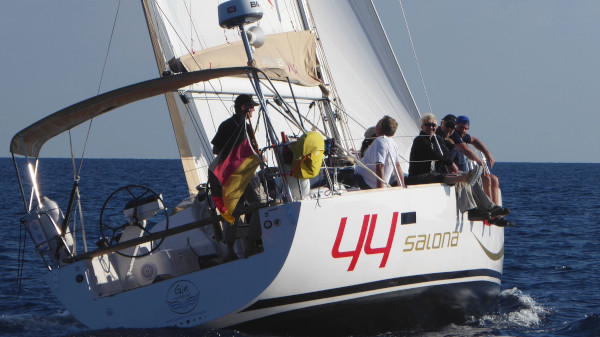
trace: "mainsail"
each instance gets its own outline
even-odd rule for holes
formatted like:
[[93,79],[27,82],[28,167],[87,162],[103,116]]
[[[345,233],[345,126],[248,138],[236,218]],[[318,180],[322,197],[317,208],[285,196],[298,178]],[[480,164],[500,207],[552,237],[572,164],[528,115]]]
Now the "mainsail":
[[[412,138],[418,131],[417,124],[418,112],[386,37],[374,7],[370,1],[354,0],[309,1],[304,0],[258,0],[265,14],[259,24],[267,37],[264,50],[257,49],[257,66],[277,79],[286,80],[275,85],[282,96],[292,98],[291,87],[301,115],[315,117],[313,122],[328,130],[338,128],[333,133],[339,138],[338,142],[348,149],[357,149],[354,144],[360,144],[365,129],[374,125],[385,114],[395,117],[399,124],[396,140],[403,156],[407,159]],[[238,30],[226,30],[220,27],[213,10],[207,10],[201,2],[185,1],[146,0],[147,17],[160,71],[180,72],[219,67],[246,66]],[[185,88],[176,93],[166,95],[190,193],[195,193],[198,184],[207,180],[206,169],[214,157],[210,142],[219,124],[233,113],[232,102],[239,93],[253,94],[254,90],[247,78],[234,78],[221,79]],[[315,101],[322,100],[329,92],[330,107],[335,111],[336,125],[323,125],[327,119],[322,112],[309,112]],[[275,129],[291,135],[302,135],[300,128],[274,113],[269,114]],[[264,135],[264,130],[258,127],[257,134],[259,144]]]
[[[365,128],[372,126],[384,115],[392,116],[399,124],[394,138],[399,147],[400,154],[408,161],[412,140],[418,133],[418,123],[419,113],[372,2],[360,0],[335,0],[331,1],[309,0],[310,9],[326,58],[328,67],[332,74],[336,90],[343,103],[344,110],[349,118],[348,125],[352,137],[362,138]],[[403,166],[406,173],[408,163]]]
[[[236,30],[224,30],[219,25],[213,5],[209,11],[200,2],[182,1],[147,0],[147,16],[151,33],[155,35],[155,48],[159,48],[161,56],[157,56],[158,70],[167,69],[174,71],[188,71],[206,67],[211,68],[210,54],[217,49],[225,50],[223,54],[239,54],[240,36]],[[169,107],[182,159],[190,193],[194,193],[197,183],[207,181],[207,169],[213,157],[210,141],[214,135],[219,124],[233,113],[232,102],[239,93],[253,94],[254,90],[247,78],[223,78],[211,82],[192,86],[182,89],[179,94],[167,94],[167,100],[172,102]],[[269,35],[287,33],[306,40],[298,6],[295,1],[259,1],[265,12],[260,25],[269,40]],[[315,99],[322,99],[322,93],[315,78],[316,60],[313,56],[312,65],[306,65],[301,68],[313,68],[311,73],[305,74],[312,82],[289,80],[293,82],[303,82],[308,86],[292,85],[300,106],[307,110],[307,106]],[[263,59],[270,59],[293,71],[301,69],[293,61],[280,54],[262,56]],[[282,83],[278,91],[289,92],[288,83]],[[274,124],[284,126],[286,122],[275,119]],[[298,47],[297,41],[292,44],[287,43],[289,49]],[[259,129],[256,136],[260,139],[265,134]],[[204,63],[203,55],[208,57],[208,63]],[[241,66],[245,66],[247,62],[240,59]],[[304,53],[309,60],[311,53]],[[228,62],[228,67],[236,63]],[[180,69],[187,64],[187,69]]]

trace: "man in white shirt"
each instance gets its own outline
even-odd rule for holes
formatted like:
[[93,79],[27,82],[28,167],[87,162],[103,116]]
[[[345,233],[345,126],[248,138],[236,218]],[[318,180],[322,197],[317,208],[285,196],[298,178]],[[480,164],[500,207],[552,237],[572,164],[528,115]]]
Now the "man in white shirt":
[[[396,180],[402,187],[406,187],[404,180],[404,176],[399,161],[399,152],[397,146],[391,137],[395,134],[398,124],[394,119],[388,116],[384,116],[376,125],[376,133],[377,137],[365,152],[361,162],[366,168],[361,165],[357,165],[355,172],[355,179],[362,189],[382,188],[389,182],[393,172],[396,176]],[[372,173],[375,172],[376,176]]]

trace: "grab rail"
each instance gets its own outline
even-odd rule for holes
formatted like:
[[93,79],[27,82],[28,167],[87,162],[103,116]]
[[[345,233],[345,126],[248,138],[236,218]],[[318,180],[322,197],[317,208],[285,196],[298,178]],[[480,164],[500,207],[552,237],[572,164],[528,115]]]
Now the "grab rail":
[[[99,249],[72,257],[69,262],[75,262],[87,259],[91,259],[100,256],[115,252],[159,239],[178,234],[221,221],[225,221],[221,215],[215,215],[173,228],[150,234],[146,236],[130,240],[108,247]],[[242,209],[237,215],[250,213],[261,208],[275,205],[276,202],[269,202]]]

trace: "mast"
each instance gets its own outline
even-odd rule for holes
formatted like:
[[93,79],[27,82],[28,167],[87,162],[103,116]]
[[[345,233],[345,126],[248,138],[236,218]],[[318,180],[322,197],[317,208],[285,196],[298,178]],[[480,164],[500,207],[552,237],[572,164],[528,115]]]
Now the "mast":
[[[188,187],[188,192],[192,195],[197,193],[196,187],[201,183],[197,173],[193,155],[188,141],[186,137],[180,112],[176,100],[177,98],[175,93],[166,93],[165,97],[178,147],[179,152],[183,167],[184,172]],[[155,28],[150,12],[147,0],[142,0],[142,4],[153,49],[158,69],[160,76],[164,76],[168,71],[158,40]]]
[[[395,140],[404,158],[407,158],[414,134],[418,133],[418,114],[377,16],[370,1],[354,0],[321,1],[299,0],[288,2],[266,1],[258,1],[264,5],[264,16],[259,25],[267,37],[265,45],[252,52],[258,68],[269,72],[269,77],[279,76],[276,90],[290,92],[289,83],[280,82],[289,76],[294,86],[295,97],[303,96],[292,109],[307,112],[316,105],[322,113],[318,121],[322,130],[328,130],[342,147],[351,150],[356,142],[361,140],[365,129],[376,124],[383,115],[391,115],[400,125]],[[246,65],[248,60],[239,29],[223,29],[211,19],[215,14],[204,6],[196,6],[192,3],[161,0],[143,0],[158,68],[161,72],[168,69],[175,72]],[[229,77],[199,85],[193,85],[180,90],[185,96],[183,101],[174,94],[166,95],[169,109],[190,193],[194,193],[196,186],[206,180],[206,170],[213,158],[210,140],[215,133],[219,122],[231,117],[234,96],[244,93],[251,94],[255,92],[256,82],[237,77]],[[287,116],[276,114],[270,117],[274,129],[298,136],[303,131],[286,121]],[[256,133],[259,142],[271,143],[273,138],[268,127],[258,127]],[[281,48],[293,46],[289,52],[283,53]],[[330,20],[333,13],[339,16],[337,20]],[[268,90],[262,94],[269,96],[274,94]],[[302,74],[293,81],[291,76]],[[300,42],[288,43],[293,38]]]

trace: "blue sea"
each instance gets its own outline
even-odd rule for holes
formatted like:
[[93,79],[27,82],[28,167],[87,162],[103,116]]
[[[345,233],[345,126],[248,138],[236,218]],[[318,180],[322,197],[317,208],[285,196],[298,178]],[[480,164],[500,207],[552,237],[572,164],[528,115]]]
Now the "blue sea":
[[[492,172],[500,178],[504,203],[512,212],[509,218],[516,222],[516,226],[505,230],[506,236],[504,268],[501,291],[497,303],[497,310],[483,317],[471,317],[465,324],[448,326],[432,331],[392,331],[378,336],[600,336],[600,164],[516,163],[497,163]],[[22,265],[22,286],[18,285],[20,227],[19,220],[23,216],[24,207],[12,161],[8,158],[0,158],[0,216],[2,228],[0,232],[0,262],[4,269],[0,277],[0,336],[250,336],[236,331],[191,329],[117,330],[91,331],[77,322],[50,293],[41,276],[45,268],[39,256],[34,253],[31,241],[27,238]],[[168,207],[173,207],[187,194],[180,160],[166,160],[85,159],[82,164],[80,187],[88,236],[96,235],[101,204],[86,203],[92,200],[104,200],[117,188],[130,184],[141,184],[162,193]],[[56,201],[65,209],[73,183],[73,167],[70,159],[45,159],[40,162],[41,192]]]

